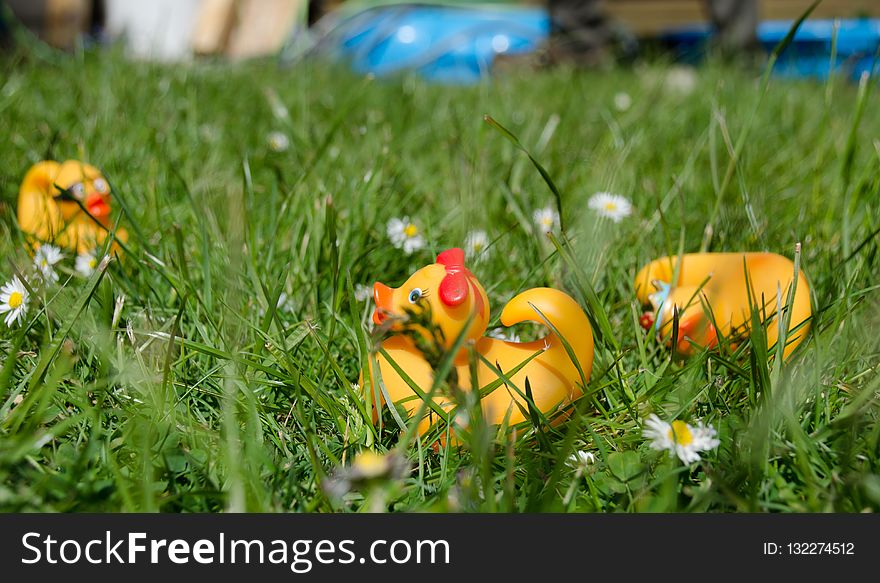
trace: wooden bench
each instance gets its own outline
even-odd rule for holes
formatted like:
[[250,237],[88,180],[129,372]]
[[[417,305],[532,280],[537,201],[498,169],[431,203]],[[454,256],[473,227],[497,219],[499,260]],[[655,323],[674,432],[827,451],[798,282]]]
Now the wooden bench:
[[[609,15],[625,25],[638,35],[649,35],[689,24],[707,22],[705,0],[602,0]],[[880,0],[824,0],[813,13],[813,18],[850,18],[862,16],[880,17]],[[798,18],[811,4],[813,0],[759,0],[761,19],[766,20],[786,19],[791,20]]]

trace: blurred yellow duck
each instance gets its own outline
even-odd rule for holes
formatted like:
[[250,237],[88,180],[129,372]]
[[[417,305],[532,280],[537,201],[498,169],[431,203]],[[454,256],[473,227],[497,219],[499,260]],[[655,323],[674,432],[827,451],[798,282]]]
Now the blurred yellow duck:
[[[665,341],[671,341],[675,309],[679,316],[677,353],[691,355],[696,347],[713,347],[717,345],[719,335],[730,339],[733,346],[751,330],[752,305],[757,306],[760,319],[766,330],[768,346],[774,346],[779,336],[778,305],[785,306],[794,276],[794,263],[790,260],[774,253],[733,252],[729,253],[695,253],[683,255],[677,281],[672,282],[679,257],[663,257],[644,266],[637,274],[634,283],[638,299],[647,309],[641,317],[643,328],[656,330]],[[803,272],[799,271],[784,352],[786,358],[807,335],[812,314],[809,284]]]
[[[374,285],[375,310],[373,316],[374,323],[390,325],[391,330],[399,330],[408,309],[417,314],[429,306],[432,322],[442,330],[446,349],[450,348],[471,318],[466,334],[467,341],[484,358],[505,374],[526,362],[522,368],[508,377],[514,387],[502,385],[482,398],[481,407],[488,424],[501,424],[508,414],[510,425],[525,421],[521,409],[528,410],[524,396],[527,378],[536,407],[544,413],[551,413],[582,395],[582,378],[560,339],[553,331],[543,338],[532,342],[512,342],[483,336],[490,319],[488,298],[481,284],[464,265],[464,251],[454,248],[439,254],[436,262],[417,271],[399,288],[391,288],[381,283]],[[501,314],[501,322],[505,327],[525,322],[551,323],[569,345],[581,368],[584,380],[589,379],[593,358],[593,338],[589,320],[577,302],[563,292],[548,288],[534,288],[519,294],[507,304]],[[397,365],[425,392],[431,389],[434,372],[411,336],[396,334],[383,341],[382,346]],[[423,402],[380,353],[377,357],[383,383],[391,400],[403,406],[411,417]],[[455,358],[459,386],[465,390],[471,390],[467,351],[463,348]],[[481,389],[500,378],[484,361],[478,361],[477,378]],[[454,406],[448,397],[436,395],[433,400],[446,411]],[[419,432],[425,432],[436,418],[430,413],[420,421]],[[371,370],[372,387],[376,381]]]
[[[111,230],[111,196],[108,182],[96,167],[77,161],[69,160],[62,163],[54,161],[42,161],[31,167],[26,174],[20,187],[18,203],[18,220],[21,230],[29,235],[34,244],[51,243],[78,253],[87,253],[102,245]],[[123,243],[127,241],[127,232],[123,229],[117,229],[116,238]]]

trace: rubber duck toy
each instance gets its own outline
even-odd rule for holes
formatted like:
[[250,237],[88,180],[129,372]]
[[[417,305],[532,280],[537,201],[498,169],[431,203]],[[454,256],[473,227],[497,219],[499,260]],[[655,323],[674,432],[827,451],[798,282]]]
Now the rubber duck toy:
[[[31,167],[26,174],[20,187],[18,202],[18,221],[21,229],[37,244],[50,242],[78,253],[89,253],[102,244],[112,229],[111,220],[111,196],[109,184],[97,168],[79,161],[69,160],[61,163],[54,161],[42,161]],[[118,241],[126,242],[128,237],[125,229],[118,229],[115,234]]]
[[[663,257],[644,266],[635,277],[634,284],[638,299],[646,309],[639,321],[644,329],[656,331],[662,339],[671,343],[674,315],[677,310],[679,322],[676,351],[684,357],[693,354],[696,348],[717,346],[719,334],[730,339],[733,346],[750,332],[753,305],[758,307],[761,320],[766,329],[768,346],[773,346],[779,337],[778,305],[785,306],[794,275],[794,263],[779,254],[756,252],[732,252],[728,253],[693,253],[683,255],[677,281],[672,282],[679,257]],[[799,271],[784,352],[786,358],[807,335],[812,314],[809,285],[803,271]]]
[[[583,372],[583,378],[558,336],[553,332],[536,341],[519,343],[484,336],[490,317],[489,302],[484,288],[464,264],[464,251],[455,247],[439,254],[436,262],[418,270],[398,289],[379,283],[374,284],[375,309],[372,322],[400,331],[400,322],[406,320],[408,312],[418,314],[429,308],[430,321],[441,330],[447,351],[469,323],[465,338],[483,358],[505,374],[516,389],[502,384],[482,398],[481,407],[488,423],[498,425],[507,417],[510,425],[524,421],[523,410],[528,411],[525,395],[527,378],[536,408],[545,413],[551,413],[582,395],[584,380],[589,378],[594,354],[592,332],[588,318],[576,301],[561,291],[549,288],[533,288],[518,294],[503,309],[500,318],[502,324],[507,327],[524,322],[551,323],[569,345]],[[394,362],[426,393],[431,389],[434,371],[410,335],[393,334],[382,342],[382,346]],[[411,417],[423,402],[380,352],[377,356],[382,381],[391,401],[404,407]],[[464,347],[455,358],[459,386],[464,390],[471,390],[467,351]],[[480,358],[477,367],[477,379],[482,389],[500,377]],[[420,421],[419,430],[423,434],[437,418],[430,412]],[[435,396],[434,401],[448,412],[454,405],[446,396]],[[372,386],[377,386],[371,369]]]

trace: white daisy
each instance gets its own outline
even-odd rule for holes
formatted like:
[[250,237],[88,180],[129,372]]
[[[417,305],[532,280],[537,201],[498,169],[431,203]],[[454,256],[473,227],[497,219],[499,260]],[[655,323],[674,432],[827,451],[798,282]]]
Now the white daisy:
[[706,426],[699,422],[696,427],[692,426],[681,420],[675,420],[671,424],[663,421],[656,414],[651,414],[647,420],[643,432],[644,437],[652,440],[651,447],[657,450],[666,450],[677,455],[684,463],[688,464],[701,460],[698,452],[712,450],[720,444],[719,440],[715,438],[716,430],[710,426]]
[[496,339],[511,342],[520,342],[520,337],[508,329],[499,327],[495,328],[488,332],[488,336]]
[[596,458],[594,454],[587,451],[580,450],[575,452],[568,458],[567,462],[569,466],[576,468],[584,469],[588,466],[596,463]]
[[465,241],[465,249],[467,257],[474,260],[485,258],[488,252],[489,239],[487,233],[481,230],[473,231],[468,234]]
[[269,148],[275,152],[283,152],[288,150],[290,142],[286,134],[279,131],[273,131],[268,134],[267,141]]
[[58,276],[53,267],[63,258],[63,254],[59,248],[55,246],[46,244],[48,245],[41,245],[37,250],[34,257],[34,265],[42,277],[44,281],[58,282]]
[[470,424],[470,415],[466,409],[462,409],[457,412],[455,416],[453,425],[457,428],[463,429],[467,429]]
[[389,221],[387,225],[387,234],[392,243],[395,248],[402,249],[408,255],[409,255],[425,246],[425,240],[420,233],[419,227],[406,216],[402,218],[394,218]]
[[373,290],[371,287],[361,284],[357,284],[354,289],[354,293],[356,301],[363,302],[369,300],[373,295]]
[[24,316],[27,309],[29,294],[26,288],[18,277],[14,276],[12,280],[4,285],[0,289],[0,314],[6,314],[4,321],[6,326],[10,327],[20,321]]
[[694,68],[686,66],[674,66],[668,70],[664,82],[664,86],[669,92],[687,95],[693,92],[697,86],[698,80],[697,74]]
[[[294,311],[294,306],[292,301],[286,292],[281,292],[277,300],[275,312],[279,315],[286,312],[289,313]],[[267,310],[260,305],[259,310],[260,317],[266,316]]]
[[533,214],[533,219],[542,234],[547,234],[559,227],[560,223],[559,213],[554,209],[550,207],[536,210]]
[[599,215],[610,219],[615,222],[619,222],[624,218],[632,215],[632,204],[628,199],[622,196],[606,192],[598,192],[591,197],[588,202],[589,208],[593,210]]
[[619,92],[614,95],[613,99],[613,103],[616,110],[620,112],[626,112],[631,108],[632,104],[632,98],[628,93],[624,92]]
[[78,255],[75,264],[75,268],[78,273],[84,277],[90,277],[98,265],[98,261],[94,253],[87,252]]
[[396,454],[392,453],[382,454],[377,453],[373,450],[367,449],[360,452],[356,455],[352,463],[351,468],[361,478],[368,479],[388,476],[390,472],[395,469],[396,459]]
[[293,303],[286,292],[280,292],[276,305],[276,312],[292,312],[294,309]]

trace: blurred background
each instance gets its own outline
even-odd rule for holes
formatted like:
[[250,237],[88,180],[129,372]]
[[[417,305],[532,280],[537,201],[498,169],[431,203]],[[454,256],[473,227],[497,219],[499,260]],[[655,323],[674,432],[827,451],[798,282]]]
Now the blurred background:
[[[745,59],[761,58],[783,39],[793,22],[811,6],[811,0],[591,0],[406,2],[373,0],[5,0],[2,29],[7,47],[17,35],[18,23],[50,45],[63,49],[98,43],[122,43],[129,55],[141,59],[172,61],[217,57],[236,60],[279,55],[285,62],[316,55],[347,61],[356,72],[385,75],[413,69],[429,80],[448,83],[472,83],[503,67],[549,67],[561,64],[597,68],[659,52],[694,65],[709,51]],[[825,0],[818,5],[782,58],[777,74],[823,77],[833,68],[841,68],[854,79],[868,68],[880,42],[880,3],[876,0]]]

